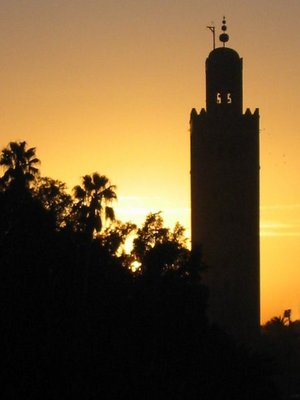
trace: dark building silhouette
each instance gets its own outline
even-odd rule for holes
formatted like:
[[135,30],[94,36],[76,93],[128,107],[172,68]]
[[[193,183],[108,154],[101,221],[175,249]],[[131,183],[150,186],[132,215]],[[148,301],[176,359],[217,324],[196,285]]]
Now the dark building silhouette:
[[[206,109],[202,109],[198,115],[194,108],[191,113],[191,162],[192,248],[195,253],[201,252],[203,261],[208,267],[202,276],[210,291],[208,314],[211,320],[224,328],[229,332],[242,339],[250,338],[258,332],[260,321],[259,249],[259,112],[257,108],[253,114],[248,108],[243,114],[243,92],[242,71],[243,61],[236,51],[224,46],[228,39],[226,23],[224,18],[220,39],[223,43],[222,47],[212,49],[206,61]],[[210,27],[214,34],[214,28]]]

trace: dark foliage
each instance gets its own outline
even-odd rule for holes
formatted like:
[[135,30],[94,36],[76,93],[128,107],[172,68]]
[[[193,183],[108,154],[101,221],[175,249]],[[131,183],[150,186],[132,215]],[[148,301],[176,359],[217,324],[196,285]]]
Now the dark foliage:
[[[26,186],[16,191],[6,186],[0,193],[0,312],[1,326],[0,393],[2,399],[135,399],[249,399],[277,399],[268,366],[261,358],[238,346],[220,330],[209,325],[206,316],[207,291],[201,283],[201,266],[195,262],[185,244],[182,229],[179,225],[172,231],[163,227],[163,222],[159,214],[150,214],[141,229],[137,231],[132,254],[129,258],[120,250],[126,239],[136,228],[131,224],[121,224],[97,237],[78,229],[68,229],[68,220],[63,223],[63,216],[68,219],[69,197],[65,196],[64,187],[56,181],[46,180],[39,189],[30,189]],[[140,262],[140,270],[134,273],[130,268],[133,258]]]
[[269,355],[276,367],[276,377],[282,392],[286,394],[286,398],[300,398],[300,321],[291,321],[290,317],[291,313],[290,310],[286,310],[283,316],[273,318],[264,325],[262,329],[262,341],[261,345],[263,348],[265,353]]
[[64,228],[68,225],[70,225],[70,218],[71,208],[73,204],[72,198],[66,191],[66,186],[63,182],[46,177],[39,177],[35,182],[33,187],[32,194],[42,205],[46,210],[50,212],[52,216],[55,221],[56,227],[59,230]]

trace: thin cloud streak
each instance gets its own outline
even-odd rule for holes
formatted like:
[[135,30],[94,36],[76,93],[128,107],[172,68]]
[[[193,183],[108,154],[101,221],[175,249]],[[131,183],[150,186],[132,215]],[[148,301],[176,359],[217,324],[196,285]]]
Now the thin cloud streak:
[[274,222],[272,221],[270,222],[265,221],[260,223],[260,228],[271,229],[278,229],[289,228],[293,228],[299,225],[297,224],[289,224],[278,222]]
[[295,237],[300,236],[300,230],[299,232],[300,225],[299,221],[298,221],[294,223],[283,223],[279,221],[262,221],[260,224],[260,236],[263,237]]
[[158,196],[147,196],[129,195],[127,196],[121,195],[118,197],[120,201],[124,202],[131,201],[139,202],[143,202],[151,200],[158,200],[161,198]]
[[300,209],[300,204],[296,203],[294,204],[282,204],[268,205],[264,205],[260,206],[260,210],[282,210],[286,209],[287,210]]
[[[167,226],[173,225],[177,220],[187,228],[186,234],[190,235],[189,217],[190,215],[190,207],[163,207],[159,208],[155,207],[151,208],[142,205],[150,199],[154,200],[154,197],[151,198],[142,196],[121,196],[120,198],[122,205],[116,207],[117,217],[123,220],[134,220],[132,221],[138,224],[143,223],[147,215],[151,212],[161,212]],[[281,237],[300,237],[300,220],[294,220],[291,222],[282,222],[279,220],[269,220],[262,219],[260,223],[260,237],[268,237],[272,238]],[[300,209],[300,204],[294,203],[296,204],[279,204],[262,206],[259,208],[263,211],[270,210],[287,210]],[[130,202],[130,205],[125,204]]]
[[267,231],[260,231],[260,237],[300,237],[300,232],[285,232]]

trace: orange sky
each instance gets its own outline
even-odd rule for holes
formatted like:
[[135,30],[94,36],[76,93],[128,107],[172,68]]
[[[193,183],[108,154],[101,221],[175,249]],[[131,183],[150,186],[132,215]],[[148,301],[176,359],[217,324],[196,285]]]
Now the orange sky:
[[204,62],[212,46],[211,34],[205,27],[214,21],[219,28],[224,13],[227,17],[230,40],[228,45],[236,49],[244,60],[244,107],[260,108],[261,122],[261,260],[262,321],[278,314],[291,307],[293,318],[300,318],[300,159],[298,155],[300,148],[300,73],[299,0],[214,1],[208,0],[28,0],[2,0],[0,11],[0,83],[0,146],[4,148],[10,140],[26,140],[30,146],[37,146],[37,156],[42,160],[42,174],[66,181],[70,189],[77,183],[82,175],[97,171],[108,176],[118,187],[119,202],[117,208],[119,218],[140,223],[148,212],[162,210],[169,226],[178,220],[189,229],[190,184],[189,179],[189,113],[194,106],[197,110],[205,106],[205,89]]

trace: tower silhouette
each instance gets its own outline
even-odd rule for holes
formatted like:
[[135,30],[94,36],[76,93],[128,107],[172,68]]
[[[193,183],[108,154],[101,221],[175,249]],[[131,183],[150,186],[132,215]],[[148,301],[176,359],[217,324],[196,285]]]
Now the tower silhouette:
[[[208,314],[211,321],[221,326],[229,333],[243,340],[251,339],[259,331],[260,317],[259,252],[259,112],[257,108],[253,114],[248,108],[243,114],[243,90],[242,73],[243,61],[236,51],[225,46],[228,39],[226,22],[224,17],[220,39],[222,46],[211,51],[206,61],[206,109],[202,109],[199,114],[192,108],[190,121],[191,133],[191,198],[192,248],[195,254],[200,253],[207,267],[203,274],[203,280],[210,290]],[[214,34],[214,27],[209,27]]]

